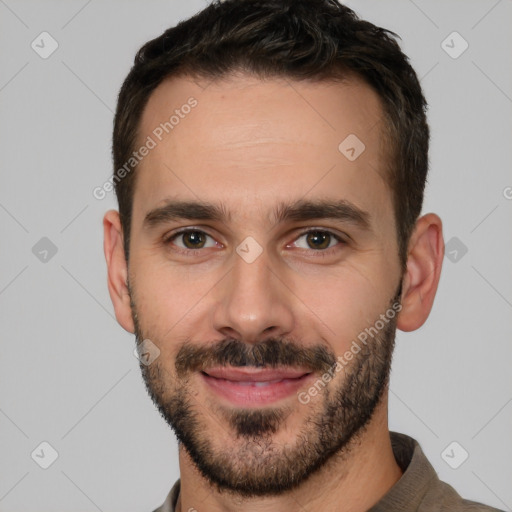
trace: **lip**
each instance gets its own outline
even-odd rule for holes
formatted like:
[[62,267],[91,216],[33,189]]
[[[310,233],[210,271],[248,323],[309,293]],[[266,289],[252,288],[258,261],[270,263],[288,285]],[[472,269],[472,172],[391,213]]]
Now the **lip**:
[[200,374],[203,380],[210,390],[233,405],[245,407],[268,405],[292,396],[296,396],[297,391],[307,383],[312,377],[312,373],[308,370],[291,368],[267,368],[245,367],[241,368],[225,367],[218,367],[205,370]]

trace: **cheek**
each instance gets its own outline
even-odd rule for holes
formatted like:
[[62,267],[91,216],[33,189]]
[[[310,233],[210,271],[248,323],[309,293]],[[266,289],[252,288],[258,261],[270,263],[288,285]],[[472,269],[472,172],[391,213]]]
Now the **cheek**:
[[166,258],[162,251],[151,251],[147,250],[133,256],[133,278],[136,283],[138,306],[148,318],[163,314],[169,321],[182,316],[207,293],[208,289],[215,283],[214,276],[205,274],[199,275],[190,272],[190,267],[173,264]]
[[344,271],[332,272],[327,275],[303,278],[297,284],[296,293],[308,310],[307,321],[312,321],[324,332],[327,340],[332,349],[338,354],[345,351],[357,336],[361,332],[367,327],[374,324],[379,315],[384,312],[388,301],[386,284],[382,280],[382,273],[379,281],[370,274],[359,269],[345,267]]
[[215,271],[200,274],[188,271],[186,267],[172,266],[160,256],[142,253],[134,256],[131,262],[131,274],[130,278],[135,297],[135,301],[141,329],[146,336],[153,337],[157,340],[161,350],[171,350],[176,344],[176,338],[182,340],[186,337],[191,335],[189,328],[193,327],[195,335],[206,323],[203,317],[208,303],[209,293],[219,281],[219,277]]

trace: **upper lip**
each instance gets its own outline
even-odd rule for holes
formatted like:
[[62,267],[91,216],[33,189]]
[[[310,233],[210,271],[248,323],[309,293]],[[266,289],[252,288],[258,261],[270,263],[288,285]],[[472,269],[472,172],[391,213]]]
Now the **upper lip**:
[[312,372],[303,369],[283,368],[268,368],[246,367],[215,367],[204,370],[204,373],[211,377],[232,381],[245,382],[261,382],[276,381],[284,379],[288,379],[299,378]]

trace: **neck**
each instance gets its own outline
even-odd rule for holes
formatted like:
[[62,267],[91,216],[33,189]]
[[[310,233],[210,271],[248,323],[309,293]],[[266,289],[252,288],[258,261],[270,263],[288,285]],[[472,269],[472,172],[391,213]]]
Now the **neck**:
[[216,512],[233,512],[242,510],[246,512],[274,512],[297,509],[310,510],[321,510],[325,512],[364,512],[377,503],[401,477],[402,472],[393,455],[387,421],[387,392],[364,432],[357,436],[343,452],[332,457],[327,464],[311,476],[297,488],[277,496],[265,497],[244,498],[228,492],[220,492],[207,481],[197,470],[184,448],[180,445],[180,469],[181,481],[180,494],[175,512],[201,511]]

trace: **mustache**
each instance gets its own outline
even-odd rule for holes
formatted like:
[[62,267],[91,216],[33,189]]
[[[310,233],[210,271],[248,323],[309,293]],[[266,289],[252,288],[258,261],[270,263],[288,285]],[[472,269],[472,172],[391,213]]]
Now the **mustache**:
[[199,346],[189,343],[185,343],[178,352],[175,363],[177,375],[183,378],[188,372],[201,371],[214,366],[223,366],[242,367],[247,366],[262,367],[297,366],[313,372],[325,373],[336,364],[336,355],[320,345],[309,347],[302,347],[288,341],[275,338],[271,338],[256,344],[247,344],[235,339],[227,339],[210,346]]

